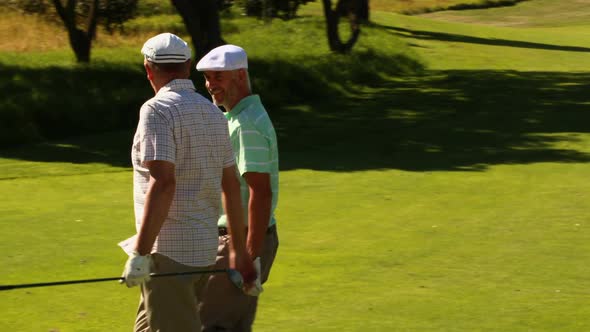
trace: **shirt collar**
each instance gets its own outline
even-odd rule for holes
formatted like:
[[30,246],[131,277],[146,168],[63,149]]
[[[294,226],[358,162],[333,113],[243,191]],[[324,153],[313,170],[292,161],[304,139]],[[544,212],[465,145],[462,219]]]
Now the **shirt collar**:
[[260,99],[259,95],[249,95],[238,102],[231,111],[226,113],[226,118],[230,119],[230,118],[238,116],[238,114],[251,105],[258,103],[260,103]]
[[157,94],[157,95],[165,92],[172,91],[192,90],[196,90],[192,81],[188,79],[174,79],[161,88],[160,89]]

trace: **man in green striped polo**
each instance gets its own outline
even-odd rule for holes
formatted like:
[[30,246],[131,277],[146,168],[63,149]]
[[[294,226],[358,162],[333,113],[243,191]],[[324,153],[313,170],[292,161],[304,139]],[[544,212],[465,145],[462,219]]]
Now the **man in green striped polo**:
[[[259,274],[256,286],[245,293],[233,286],[225,275],[212,275],[201,299],[200,308],[203,331],[251,331],[254,320],[259,295],[262,290],[262,285],[268,278],[278,247],[278,240],[274,212],[278,199],[278,185],[279,181],[277,140],[273,125],[258,95],[252,94],[246,52],[240,47],[233,45],[224,45],[214,49],[204,56],[197,65],[197,70],[204,73],[206,87],[216,105],[222,107],[228,120],[231,141],[240,176],[242,199],[242,205],[246,214],[245,222],[247,229],[247,250],[254,262]],[[219,218],[219,244],[216,264],[218,268],[227,268],[229,263],[229,240],[231,234],[227,234],[225,213]]]

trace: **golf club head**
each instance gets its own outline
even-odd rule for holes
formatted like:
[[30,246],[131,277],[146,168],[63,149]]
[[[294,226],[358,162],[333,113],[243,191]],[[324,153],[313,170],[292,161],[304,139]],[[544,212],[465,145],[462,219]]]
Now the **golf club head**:
[[244,284],[244,281],[242,276],[240,272],[234,269],[229,268],[227,271],[228,276],[231,281],[238,289],[242,289]]

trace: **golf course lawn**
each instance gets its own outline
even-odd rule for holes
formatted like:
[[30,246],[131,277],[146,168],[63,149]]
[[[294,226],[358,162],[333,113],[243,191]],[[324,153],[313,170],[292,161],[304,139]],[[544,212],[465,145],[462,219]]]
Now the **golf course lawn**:
[[[407,16],[386,12],[374,12],[359,41],[359,66],[375,64],[366,58],[399,47],[399,56],[391,59],[397,73],[378,63],[379,75],[350,74],[374,79],[364,83],[344,82],[339,86],[309,81],[313,87],[321,87],[318,99],[306,102],[288,94],[268,95],[268,100],[286,100],[270,112],[278,132],[281,155],[280,196],[277,214],[280,247],[276,262],[261,298],[254,331],[327,331],[589,331],[590,212],[585,205],[590,199],[590,124],[590,25],[571,18],[571,10],[590,16],[590,4],[582,0],[574,10],[558,0],[530,0],[511,7]],[[0,149],[0,220],[2,285],[120,276],[126,257],[116,244],[133,233],[132,174],[128,159],[132,130],[110,132]],[[87,332],[132,330],[139,292],[113,282],[0,291],[0,331]],[[269,26],[248,26],[249,34],[228,33],[228,40],[252,50],[253,64],[281,67],[294,70],[276,59],[308,59],[305,48],[278,50],[271,46],[289,36],[268,36]],[[293,22],[276,23],[280,29],[299,29],[321,10],[321,3],[311,3],[301,10],[304,15]],[[21,64],[11,52],[0,53],[0,63]],[[339,77],[317,64],[304,74],[327,73]],[[258,80],[253,86],[275,85],[280,93],[281,82]],[[96,55],[103,63],[111,50],[97,48]],[[265,48],[256,48],[256,38],[269,38]],[[313,55],[328,51],[324,49],[308,51]],[[322,26],[313,32],[323,37]]]

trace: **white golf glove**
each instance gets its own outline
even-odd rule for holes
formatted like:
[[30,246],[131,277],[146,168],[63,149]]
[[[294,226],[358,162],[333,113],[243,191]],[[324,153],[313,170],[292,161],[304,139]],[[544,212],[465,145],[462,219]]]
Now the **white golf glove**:
[[147,255],[143,256],[138,254],[137,252],[133,252],[126,262],[124,271],[122,277],[125,279],[120,283],[125,283],[127,287],[131,287],[136,286],[150,280],[150,276],[151,262],[151,256]]
[[254,266],[257,273],[257,277],[255,281],[254,286],[247,290],[245,294],[252,296],[259,296],[263,291],[263,289],[261,283],[261,268],[260,257],[256,257],[254,261]]

